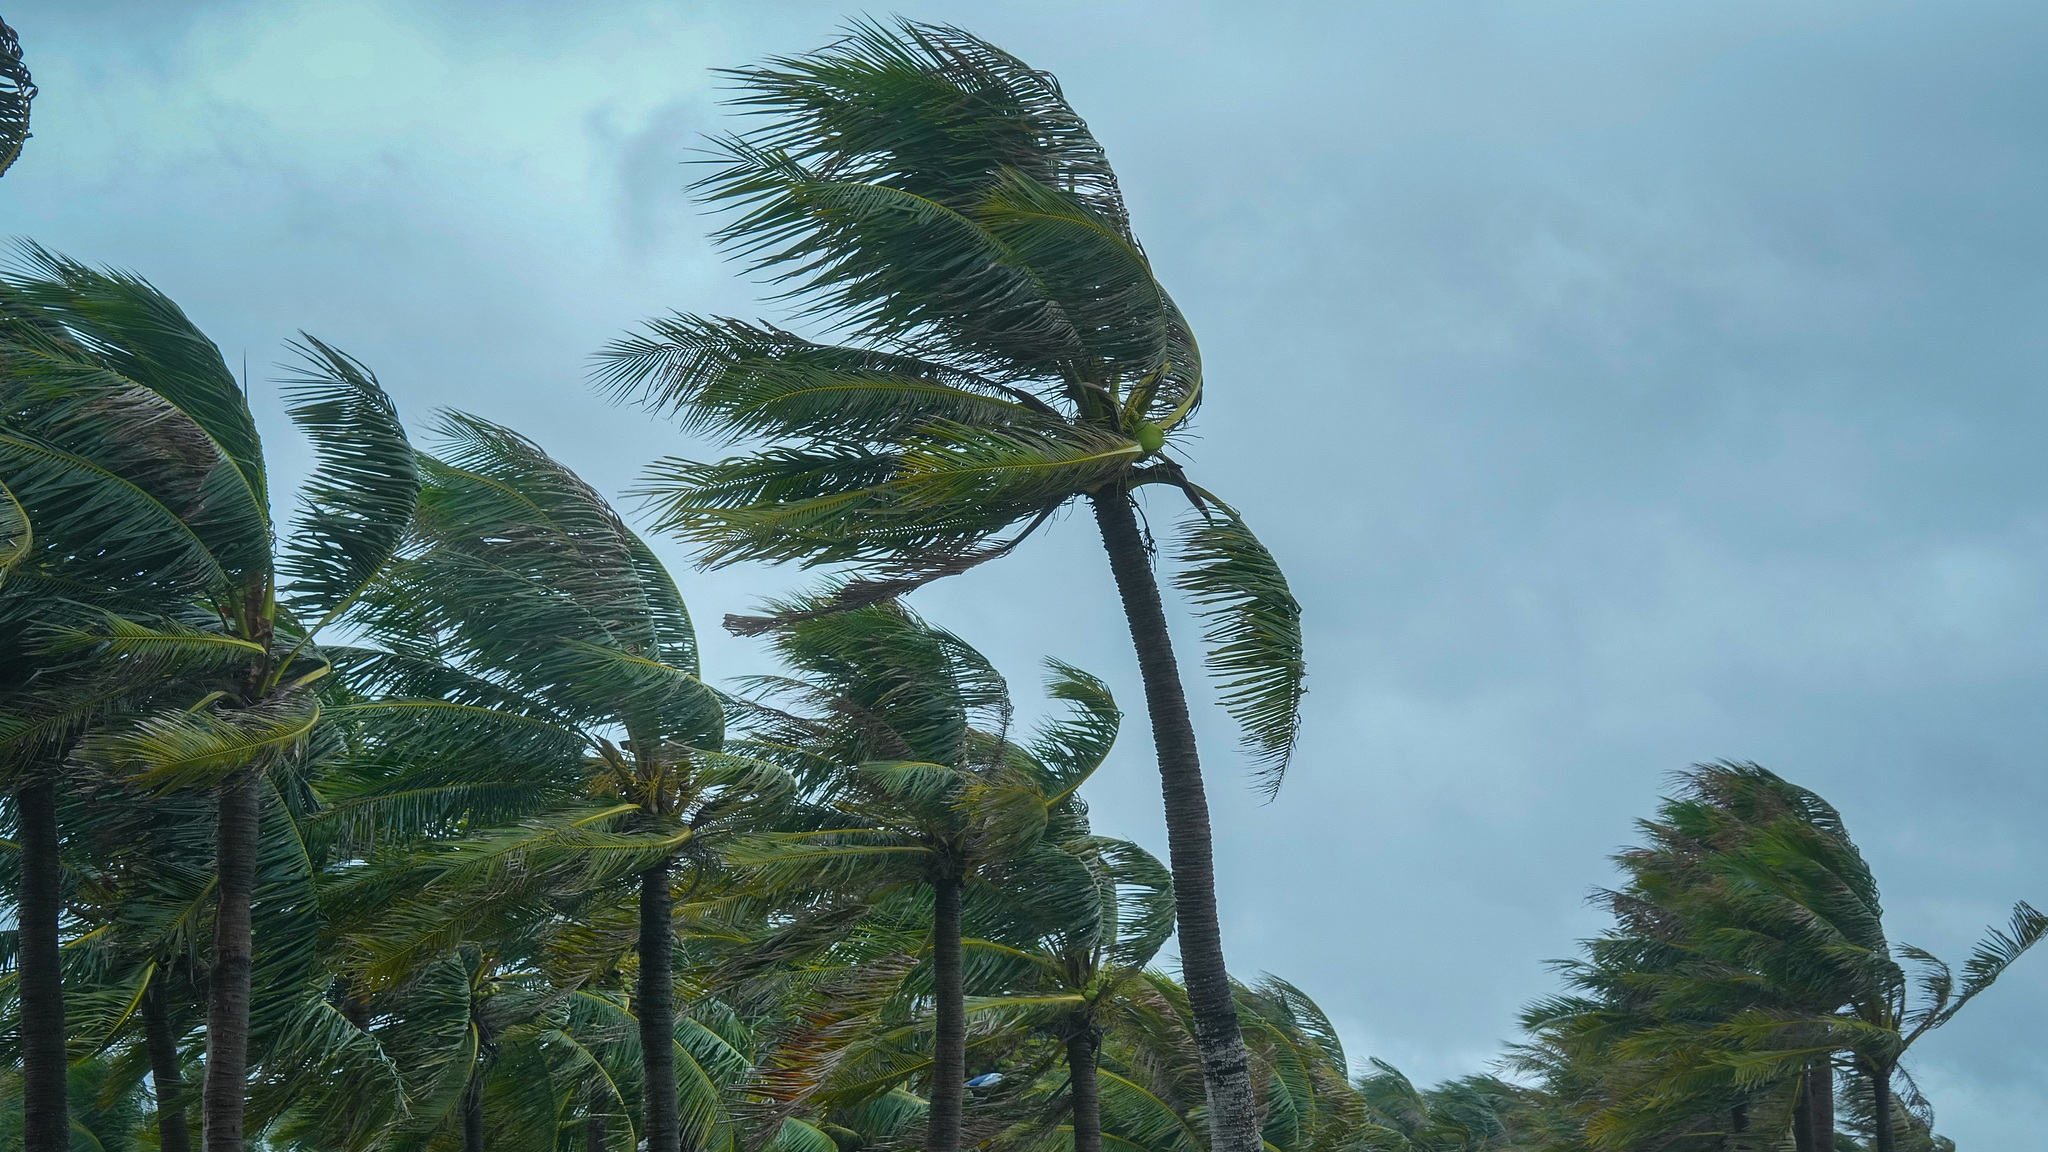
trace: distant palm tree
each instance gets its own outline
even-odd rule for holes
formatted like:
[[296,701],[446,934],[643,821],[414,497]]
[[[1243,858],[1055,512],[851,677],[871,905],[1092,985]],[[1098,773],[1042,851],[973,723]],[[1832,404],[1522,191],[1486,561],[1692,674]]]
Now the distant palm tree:
[[30,107],[37,90],[22,57],[18,34],[0,19],[0,174],[4,174],[19,156],[29,136]]
[[[376,696],[344,714],[375,731],[363,773],[334,812],[373,836],[381,830],[474,830],[478,838],[423,860],[420,898],[374,928],[385,969],[396,976],[447,941],[536,911],[508,894],[506,884],[544,882],[565,867],[573,884],[632,882],[638,891],[636,1015],[642,1048],[644,1127],[649,1152],[680,1152],[684,1135],[675,1058],[674,890],[681,872],[694,887],[717,864],[716,843],[789,794],[791,782],[773,765],[723,752],[725,701],[699,678],[698,650],[689,614],[668,571],[595,490],[525,437],[486,421],[456,413],[443,419],[441,455],[423,459],[425,482],[412,541],[352,618],[382,649],[338,653],[354,680]],[[542,810],[566,795],[606,797],[612,807]],[[538,817],[507,832],[494,823],[523,815]]]
[[[203,1113],[207,1152],[242,1152],[249,1049],[252,905],[270,770],[299,751],[320,723],[320,680],[330,669],[312,641],[382,571],[410,521],[418,480],[411,449],[388,398],[363,366],[310,337],[302,347],[304,372],[291,391],[292,416],[314,441],[318,462],[295,532],[281,550],[276,546],[263,453],[245,393],[215,347],[167,297],[131,273],[100,271],[30,246],[19,270],[0,277],[0,385],[7,397],[0,432],[0,479],[27,514],[35,546],[8,578],[41,582],[49,600],[77,606],[82,621],[59,633],[60,648],[89,650],[108,662],[149,663],[171,687],[125,723],[88,734],[75,754],[148,790],[204,788],[215,792],[216,914],[208,971],[207,1056]],[[36,916],[37,932],[55,929],[55,916]]]
[[1096,888],[1098,909],[1093,917],[1073,925],[1049,924],[1027,914],[996,925],[989,937],[966,940],[977,982],[1002,990],[975,997],[970,1011],[1048,1035],[1061,1045],[1067,1069],[1068,1115],[1075,1152],[1100,1152],[1103,1146],[1100,1088],[1100,1057],[1105,1035],[1132,1004],[1131,993],[1145,988],[1144,971],[1174,932],[1173,897],[1169,870],[1135,843],[1087,834],[1067,840],[1063,847],[1083,863]]
[[1650,843],[1617,856],[1630,880],[1606,898],[1618,918],[1617,929],[1589,943],[1589,958],[1566,968],[1581,994],[1543,1002],[1527,1020],[1581,1098],[1593,1147],[1633,1148],[1690,1131],[1702,1136],[1755,1129],[1762,1140],[1777,1139],[1786,1124],[1801,1149],[1830,1149],[1835,1144],[1834,1060],[1846,1054],[1870,1094],[1874,1152],[1895,1152],[1895,1087],[1901,1057],[1919,1038],[1950,1020],[2048,932],[2048,917],[2023,903],[1973,951],[1960,979],[1926,951],[1887,940],[1877,884],[1833,806],[1755,764],[1699,765],[1683,777],[1685,789],[1642,826]]
[[917,885],[932,893],[929,944],[933,1013],[927,1151],[958,1152],[966,1076],[965,924],[974,903],[1026,905],[1047,925],[1091,922],[1100,899],[1097,884],[1056,832],[1078,812],[1074,792],[1101,762],[1116,713],[1099,683],[1073,669],[1064,670],[1065,697],[1081,703],[1082,717],[1038,757],[1005,738],[1011,704],[1002,679],[973,648],[898,607],[877,605],[805,618],[776,633],[775,648],[795,675],[756,683],[789,699],[790,711],[772,710],[755,742],[809,767],[817,807],[798,831],[765,835],[732,858],[783,891],[875,894]]
[[[1196,1016],[1215,1152],[1258,1152],[1257,1117],[1220,940],[1207,803],[1192,725],[1134,493],[1149,484],[1177,488],[1197,510],[1181,528],[1179,585],[1208,616],[1212,663],[1268,787],[1277,787],[1295,739],[1303,673],[1299,608],[1274,560],[1233,509],[1193,482],[1173,455],[1202,396],[1202,363],[1191,329],[1143,254],[1104,151],[1049,75],[958,29],[911,23],[860,26],[832,48],[736,72],[738,108],[762,119],[757,129],[720,141],[720,165],[700,186],[733,216],[717,236],[800,302],[805,313],[852,338],[844,345],[815,342],[771,325],[677,314],[605,349],[599,382],[719,439],[765,441],[756,453],[712,463],[670,461],[650,481],[666,528],[697,545],[704,564],[755,560],[858,564],[857,576],[811,614],[875,603],[1007,554],[1073,500],[1092,506],[1137,649],[1162,777],[1182,960]],[[727,621],[754,631],[778,620]]]

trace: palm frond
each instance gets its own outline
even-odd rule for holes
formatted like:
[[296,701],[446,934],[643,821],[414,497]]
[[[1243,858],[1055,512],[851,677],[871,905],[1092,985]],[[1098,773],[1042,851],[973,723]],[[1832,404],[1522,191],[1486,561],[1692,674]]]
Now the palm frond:
[[[185,417],[223,461],[208,483],[227,512],[245,526],[240,546],[267,559],[269,522],[267,483],[260,441],[243,391],[216,347],[168,297],[137,275],[113,269],[97,270],[28,242],[20,245],[16,268],[4,278],[6,296],[18,307],[37,316],[67,336],[73,363],[104,369],[152,393]],[[25,335],[20,324],[9,324],[10,336],[17,341]],[[49,352],[51,329],[45,327],[42,348]]]
[[1942,1016],[1944,1020],[1953,1016],[1964,1004],[1989,987],[2021,956],[2048,935],[2048,916],[2023,901],[2014,906],[2009,924],[2003,929],[1991,929],[1964,963],[1961,988]]
[[1211,514],[1195,517],[1183,525],[1179,559],[1183,565],[1174,582],[1200,606],[1208,625],[1209,666],[1222,688],[1224,705],[1242,726],[1246,746],[1257,764],[1262,787],[1270,795],[1278,790],[1292,752],[1299,727],[1305,668],[1300,607],[1276,561],[1233,509],[1219,503]]
[[1032,747],[1036,758],[1053,772],[1046,800],[1055,804],[1077,790],[1106,760],[1120,732],[1122,715],[1107,684],[1084,670],[1056,659],[1047,659],[1049,674],[1045,684],[1048,695],[1073,705],[1069,718],[1045,723],[1037,734]]
[[617,339],[600,353],[595,381],[604,390],[676,417],[686,431],[713,432],[732,441],[751,436],[887,442],[936,419],[982,427],[1024,422],[1041,415],[1029,393],[1015,393],[976,374],[903,354],[812,342],[772,326],[679,314],[647,323],[647,332]]
[[1006,514],[1012,521],[1094,487],[1127,469],[1131,461],[1145,453],[1139,445],[1121,438],[1077,428],[1049,431],[983,429],[935,423],[905,447],[899,469],[886,486],[912,515],[925,510],[971,506],[984,518]]
[[299,519],[280,564],[292,583],[289,605],[313,624],[309,631],[343,611],[384,568],[410,524],[421,481],[415,455],[394,406],[373,375],[362,363],[309,335],[296,348],[302,359],[300,374],[287,381],[288,408],[293,419],[313,441],[317,466],[303,493]]
[[169,791],[195,784],[213,784],[255,763],[259,758],[291,748],[308,738],[321,716],[321,706],[316,694],[298,691],[245,709],[207,708],[196,711],[161,712],[121,729],[96,733],[80,744],[79,756],[128,777],[141,787]]

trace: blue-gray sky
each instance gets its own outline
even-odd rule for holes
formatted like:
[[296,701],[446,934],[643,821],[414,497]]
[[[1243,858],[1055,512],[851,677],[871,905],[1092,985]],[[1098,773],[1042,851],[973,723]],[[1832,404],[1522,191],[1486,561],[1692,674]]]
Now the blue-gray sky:
[[[1376,1054],[1427,1080],[1483,1068],[1511,1035],[1517,1006],[1555,986],[1544,966],[1601,923],[1583,899],[1675,769],[1704,758],[1754,758],[1833,799],[1885,885],[1893,936],[1957,955],[2015,898],[2047,899],[2048,485],[2048,270],[2048,6],[2026,1],[1180,3],[904,3],[903,14],[962,23],[1058,74],[1116,162],[1150,253],[1202,336],[1209,390],[1194,467],[1242,508],[1287,567],[1308,612],[1312,680],[1301,754],[1278,801],[1257,802],[1218,715],[1204,714],[1232,968],[1287,975],[1332,1011],[1356,1060]],[[596,399],[583,383],[589,354],[617,331],[666,308],[757,314],[760,294],[710,251],[682,187],[695,139],[722,124],[711,68],[823,44],[852,9],[814,3],[40,2],[6,4],[43,91],[26,155],[0,185],[0,230],[151,276],[261,380],[300,327],[371,362],[416,424],[451,404],[518,426],[615,495],[655,456],[694,447],[671,430]],[[1136,703],[1135,669],[1089,524],[1069,519],[1021,557],[918,595],[919,607],[984,647],[1027,689],[1046,654],[1098,669]],[[2033,957],[1918,1055],[1917,1072],[1965,1149],[2023,1148],[2048,1124],[2048,955]],[[1099,825],[1162,846],[1146,734],[1139,717],[1093,794]],[[706,624],[802,577],[759,568],[682,579]],[[257,390],[283,481],[305,466],[270,388]],[[711,635],[712,675],[759,670],[755,646]]]

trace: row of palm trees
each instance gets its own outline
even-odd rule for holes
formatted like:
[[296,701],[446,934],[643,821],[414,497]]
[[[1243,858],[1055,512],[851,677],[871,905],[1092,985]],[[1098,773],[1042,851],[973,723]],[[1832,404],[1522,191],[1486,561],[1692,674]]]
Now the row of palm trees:
[[[1169,872],[1138,846],[1092,835],[1077,790],[1108,754],[1121,718],[1105,685],[1058,664],[1050,688],[1074,713],[1027,741],[1011,737],[1008,685],[972,647],[895,605],[790,604],[770,640],[789,672],[727,693],[700,679],[692,622],[671,576],[600,495],[522,436],[471,416],[444,416],[431,452],[418,450],[367,369],[309,336],[287,398],[318,459],[291,527],[272,529],[264,457],[244,394],[209,342],[147,282],[34,249],[0,285],[0,470],[17,516],[0,615],[23,660],[9,664],[0,741],[12,770],[19,916],[16,1021],[28,1148],[69,1147],[75,1066],[105,1063],[92,1108],[150,1079],[159,1145],[234,1149],[253,1137],[306,1148],[557,1146],[567,1125],[593,1149],[773,1142],[819,1149],[828,1117],[893,1098],[896,1129],[920,1119],[926,1148],[990,1138],[1047,1110],[1051,1070],[1098,1084],[1104,1026],[1116,1013],[1150,1012],[1149,1044],[1182,1075],[1179,1102],[1112,1100],[1110,1127],[1141,1103],[1184,1124],[1195,1009],[1178,987],[1143,970],[1176,926]],[[1041,1072],[967,1116],[971,1013],[977,1050],[996,1044]],[[1100,1096],[1078,1103],[1078,1145],[1102,1146]],[[198,1116],[184,1108],[198,1067]]]
[[[607,351],[601,380],[703,429],[762,442],[747,457],[661,469],[665,528],[696,544],[705,564],[764,559],[853,565],[840,588],[741,627],[762,630],[871,606],[1007,553],[1073,499],[1094,507],[1137,646],[1164,784],[1182,957],[1201,1048],[1212,1140],[1240,1152],[1257,1148],[1251,1089],[1217,926],[1206,804],[1191,722],[1133,492],[1169,483],[1190,500],[1180,583],[1208,616],[1225,698],[1273,784],[1291,752],[1301,687],[1299,611],[1275,563],[1234,512],[1191,481],[1166,450],[1201,400],[1200,360],[1190,331],[1139,248],[1103,152],[1050,77],[954,28],[861,26],[827,50],[737,73],[740,107],[763,118],[759,129],[726,139],[705,195],[733,211],[720,237],[803,301],[803,313],[851,342],[822,344],[768,325],[678,315]],[[460,630],[397,562],[415,497],[425,532],[445,501],[459,520],[479,493],[433,485],[362,366],[311,340],[297,417],[324,455],[296,532],[277,548],[255,429],[217,352],[144,283],[32,250],[13,286],[8,351],[21,394],[12,500],[26,518],[17,584],[63,591],[64,612],[101,612],[104,626],[37,619],[23,630],[66,628],[82,682],[63,694],[39,668],[21,691],[67,719],[34,723],[33,755],[64,764],[82,757],[143,788],[216,792],[217,912],[208,986],[207,1140],[225,1149],[241,1139],[230,1088],[244,1080],[257,845],[274,768],[320,735],[337,664],[313,643],[324,628],[369,621],[388,642],[411,616]],[[620,659],[583,651],[547,675],[574,695],[576,722],[618,724],[602,746],[637,831],[674,825],[691,786],[664,740],[701,738],[721,704],[716,694],[661,681],[662,630],[680,609],[657,603],[651,633],[617,641]],[[452,667],[469,675],[531,656],[472,628]],[[646,946],[658,949],[668,858],[642,869]],[[122,717],[115,726],[53,701],[95,692]],[[184,677],[216,683],[197,703],[162,687]],[[672,1147],[674,1123],[657,1100],[654,1146]],[[472,576],[460,546],[446,560]],[[24,811],[46,810],[30,786]],[[527,622],[492,617],[492,632]]]
[[[833,584],[727,624],[772,646],[784,673],[720,687],[704,680],[691,618],[672,576],[602,496],[520,434],[465,413],[443,414],[422,450],[367,367],[308,336],[285,392],[317,467],[281,527],[247,394],[207,337],[147,281],[27,246],[0,287],[0,612],[0,757],[14,837],[2,859],[18,910],[5,999],[25,1148],[112,1147],[146,1127],[161,1149],[305,1148],[930,1149],[1708,1148],[1833,1147],[1836,1067],[1852,1079],[1876,1149],[1927,1127],[1891,1094],[1900,1056],[2048,930],[2024,905],[1954,979],[1929,956],[1885,943],[1873,884],[1831,808],[1758,768],[1702,768],[1625,865],[1617,928],[1570,971],[1574,994],[1531,1010],[1521,1084],[1481,1076],[1421,1093],[1390,1067],[1351,1080],[1328,1020],[1294,987],[1233,983],[1223,964],[1202,772],[1136,492],[1163,483],[1186,498],[1174,583],[1207,619],[1211,666],[1270,787],[1290,756],[1302,689],[1300,610],[1266,548],[1171,454],[1202,394],[1195,340],[1138,246],[1103,152],[1050,77],[960,30],[901,23],[732,75],[754,129],[725,139],[701,191],[729,214],[720,235],[837,344],[730,318],[672,315],[603,351],[598,383],[744,453],[654,467],[656,521],[710,565],[762,561],[830,566]],[[1170,864],[1090,830],[1079,790],[1108,754],[1122,717],[1100,679],[1054,663],[1047,689],[1070,713],[1027,738],[1013,735],[1009,684],[977,651],[900,605],[919,586],[1006,555],[1073,500],[1092,508],[1136,647],[1166,800]],[[1184,985],[1148,968],[1177,931]],[[1927,969],[1911,1006],[1898,957]]]

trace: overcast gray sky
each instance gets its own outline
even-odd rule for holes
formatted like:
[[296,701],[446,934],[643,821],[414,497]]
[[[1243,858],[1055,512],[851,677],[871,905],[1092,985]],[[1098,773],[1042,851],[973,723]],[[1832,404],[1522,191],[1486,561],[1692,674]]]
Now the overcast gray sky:
[[[2048,360],[2048,4],[1786,0],[1155,4],[1041,3],[903,3],[903,14],[962,23],[1058,74],[1116,162],[1149,252],[1202,336],[1209,389],[1194,468],[1243,509],[1286,566],[1307,609],[1312,683],[1301,754],[1278,801],[1263,806],[1245,784],[1220,715],[1205,715],[1231,966],[1296,980],[1337,1018],[1355,1062],[1375,1054],[1427,1080],[1482,1069],[1512,1034],[1517,1007],[1555,986],[1544,966],[1601,923],[1583,900],[1674,770],[1699,759],[1755,758],[1841,807],[1885,887],[1892,935],[1956,956],[2017,897],[2048,901],[2048,708],[2048,408],[2040,382]],[[301,327],[371,362],[415,424],[450,404],[520,427],[614,495],[653,457],[695,447],[668,428],[596,400],[583,383],[590,352],[618,331],[665,308],[757,314],[759,294],[710,252],[682,187],[694,141],[722,125],[711,68],[821,45],[856,8],[806,3],[136,2],[6,2],[42,90],[29,149],[0,185],[0,230],[142,272],[174,295],[260,381]],[[1004,564],[918,594],[918,607],[987,649],[1027,691],[1047,654],[1095,668],[1137,703],[1136,676],[1099,549],[1081,518]],[[2040,955],[1922,1048],[1915,1066],[1951,1136],[1984,1151],[2037,1145],[2048,1115],[2048,955]],[[801,577],[762,569],[683,576],[717,676],[761,669],[759,649],[707,626]],[[1112,768],[1091,790],[1100,826],[1163,847],[1147,735],[1135,716]],[[269,388],[257,390],[284,482],[305,460]]]

